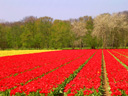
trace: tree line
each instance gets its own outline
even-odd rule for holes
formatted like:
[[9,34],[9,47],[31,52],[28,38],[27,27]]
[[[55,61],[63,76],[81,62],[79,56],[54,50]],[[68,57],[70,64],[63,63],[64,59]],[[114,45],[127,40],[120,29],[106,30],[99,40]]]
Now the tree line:
[[55,48],[53,49],[73,48],[71,49],[78,48],[87,48],[85,47],[92,48],[126,48],[128,45],[128,11],[123,11],[125,12],[121,12],[112,14],[107,13],[101,14],[93,18],[90,16],[84,16],[77,19],[61,20],[55,20],[52,18],[47,16],[38,18],[33,16],[26,17],[22,20],[17,22],[8,22],[0,23],[0,49],[10,49],[29,48],[33,48],[44,49],[44,48],[51,49]]

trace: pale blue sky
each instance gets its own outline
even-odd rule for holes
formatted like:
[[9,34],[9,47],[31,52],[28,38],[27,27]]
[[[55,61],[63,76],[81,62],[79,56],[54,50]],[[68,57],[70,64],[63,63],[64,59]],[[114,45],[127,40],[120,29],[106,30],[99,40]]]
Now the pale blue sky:
[[55,19],[68,20],[66,19],[74,18],[78,18],[82,16],[86,16],[87,15],[95,17],[96,16],[103,13],[114,13],[116,12],[128,10],[128,0],[0,0],[0,19],[3,19],[7,21],[18,21],[23,19],[24,17],[29,16],[34,16],[38,17],[49,16]]

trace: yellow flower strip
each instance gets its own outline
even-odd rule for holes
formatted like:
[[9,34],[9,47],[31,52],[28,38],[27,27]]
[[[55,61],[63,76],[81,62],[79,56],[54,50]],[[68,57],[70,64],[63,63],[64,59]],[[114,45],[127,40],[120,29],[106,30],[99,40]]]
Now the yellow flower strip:
[[5,51],[1,50],[0,51],[0,57],[6,56],[17,55],[23,54],[36,53],[42,52],[55,51],[53,50],[3,50]]

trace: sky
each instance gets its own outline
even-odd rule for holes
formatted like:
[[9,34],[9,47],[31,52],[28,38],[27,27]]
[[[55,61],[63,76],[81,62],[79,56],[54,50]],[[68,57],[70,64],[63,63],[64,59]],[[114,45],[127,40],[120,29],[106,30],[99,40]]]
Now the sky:
[[2,20],[11,22],[18,21],[22,20],[24,17],[30,16],[34,16],[39,18],[40,17],[48,16],[54,18],[52,19],[56,19],[67,20],[73,18],[78,18],[84,16],[90,16],[95,17],[98,15],[105,13],[110,13],[110,14],[114,13],[128,10],[128,0],[0,0],[0,18],[1,22]]

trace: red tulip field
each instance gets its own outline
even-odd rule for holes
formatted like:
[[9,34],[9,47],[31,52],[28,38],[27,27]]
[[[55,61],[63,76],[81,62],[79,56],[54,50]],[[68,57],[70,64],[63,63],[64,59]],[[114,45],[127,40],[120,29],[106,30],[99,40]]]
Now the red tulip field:
[[27,96],[25,95],[32,96],[87,96],[103,96],[101,95],[110,96],[127,96],[128,94],[128,49],[83,49],[79,50],[71,50],[53,51],[36,53],[8,56],[6,56],[0,57],[0,96]]

